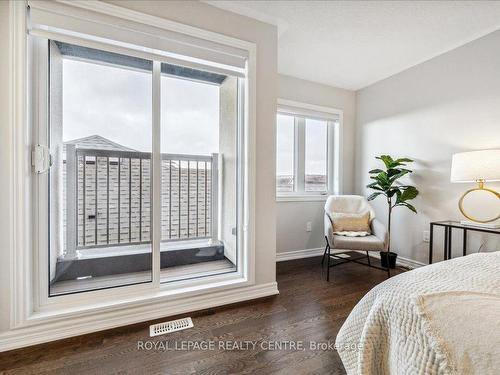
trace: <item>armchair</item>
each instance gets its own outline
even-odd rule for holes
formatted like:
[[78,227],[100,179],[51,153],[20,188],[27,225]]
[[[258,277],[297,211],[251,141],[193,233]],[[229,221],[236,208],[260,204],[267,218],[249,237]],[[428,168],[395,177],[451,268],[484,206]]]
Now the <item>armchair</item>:
[[[353,195],[336,195],[329,196],[325,204],[324,227],[324,232],[326,243],[325,249],[322,260],[322,266],[327,257],[327,281],[329,281],[330,268],[348,262],[353,262],[386,271],[389,278],[390,276],[390,269],[372,265],[370,261],[369,251],[388,251],[388,234],[383,224],[375,218],[375,212],[368,202],[363,196]],[[333,234],[333,224],[331,220],[332,214],[336,213],[359,214],[364,214],[369,211],[371,234],[363,237],[351,237]],[[354,258],[348,258],[337,256],[343,254],[347,251],[366,251],[367,264],[361,261],[365,256]],[[339,260],[339,262],[330,263],[330,259]]]

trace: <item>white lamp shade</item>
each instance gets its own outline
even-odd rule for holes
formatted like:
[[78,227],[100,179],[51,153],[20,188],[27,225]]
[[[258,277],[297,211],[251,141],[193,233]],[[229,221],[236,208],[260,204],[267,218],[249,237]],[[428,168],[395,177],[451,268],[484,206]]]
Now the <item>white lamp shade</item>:
[[500,181],[500,150],[481,150],[479,151],[473,151],[454,154],[452,158],[451,175],[451,182],[475,182],[479,180],[490,181]]

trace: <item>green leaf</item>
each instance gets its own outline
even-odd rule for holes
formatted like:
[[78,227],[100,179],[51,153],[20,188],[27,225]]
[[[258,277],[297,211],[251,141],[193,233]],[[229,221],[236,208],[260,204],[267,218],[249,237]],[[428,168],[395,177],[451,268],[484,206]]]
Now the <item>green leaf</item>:
[[409,173],[411,173],[411,171],[406,169],[400,169],[402,170],[397,170],[398,172],[390,177],[391,184],[392,183],[393,183],[400,178],[405,175]]
[[388,197],[390,197],[392,198],[395,194],[400,195],[401,193],[398,187],[393,187],[391,188],[386,192]]
[[409,203],[405,202],[401,202],[403,203],[399,203],[394,206],[394,207],[398,206],[402,206],[406,207],[415,213],[417,213],[417,211],[415,207]]
[[419,192],[418,191],[415,187],[412,186],[408,186],[410,187],[405,188],[400,197],[399,196],[399,201],[402,202],[413,199],[417,196]]
[[391,187],[391,183],[386,173],[384,171],[376,176],[375,177],[375,181],[379,184],[381,188],[385,190]]
[[370,188],[375,190],[384,191],[378,184],[377,182],[374,182],[369,184],[365,187]]
[[414,160],[407,158],[400,158],[394,161],[397,161],[395,162],[402,163],[409,163],[414,162]]
[[390,156],[388,155],[381,155],[376,157],[376,159],[383,161],[387,169],[393,169],[399,166],[405,166],[407,162],[408,163],[413,162],[413,160],[408,158],[399,158],[395,160]]
[[395,168],[391,168],[387,170],[387,174],[390,178],[391,177],[400,173],[402,171],[399,169]]
[[378,173],[376,174],[384,172],[383,170],[379,169],[373,169],[368,172],[369,173],[371,174]]
[[373,193],[369,196],[368,196],[367,200],[370,201],[374,199],[378,196],[382,194],[385,194],[381,192],[375,192]]
[[392,163],[394,162],[391,156],[387,155],[381,155],[375,158],[381,160],[382,160],[387,168],[391,168]]

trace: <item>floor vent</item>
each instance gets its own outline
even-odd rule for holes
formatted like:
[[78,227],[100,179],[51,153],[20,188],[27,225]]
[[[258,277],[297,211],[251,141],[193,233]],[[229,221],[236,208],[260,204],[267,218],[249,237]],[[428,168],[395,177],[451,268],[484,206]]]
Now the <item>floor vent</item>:
[[181,319],[150,325],[150,337],[161,335],[178,331],[194,327],[191,317]]

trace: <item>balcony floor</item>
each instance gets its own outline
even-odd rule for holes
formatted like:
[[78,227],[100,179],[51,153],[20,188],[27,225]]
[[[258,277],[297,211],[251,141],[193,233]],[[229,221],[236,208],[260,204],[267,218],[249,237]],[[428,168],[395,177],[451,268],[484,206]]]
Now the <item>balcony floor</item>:
[[[77,251],[76,256],[66,256],[59,259],[56,266],[56,275],[50,286],[51,295],[61,294],[147,282],[151,280],[151,244],[140,244],[138,245],[115,246],[92,248]],[[161,282],[170,282],[185,279],[235,271],[236,266],[224,256],[224,245],[220,242],[215,243],[208,239],[200,239],[172,242],[162,242],[160,246]]]
[[[124,274],[95,277],[85,278],[73,280],[59,281],[52,283],[50,287],[51,295],[55,295],[107,288],[118,286],[137,284],[151,281],[151,272],[145,271],[141,272],[135,272]],[[181,266],[172,267],[167,269],[162,269],[160,273],[161,282],[166,283],[196,277],[201,277],[236,271],[236,266],[226,258],[225,259]]]

